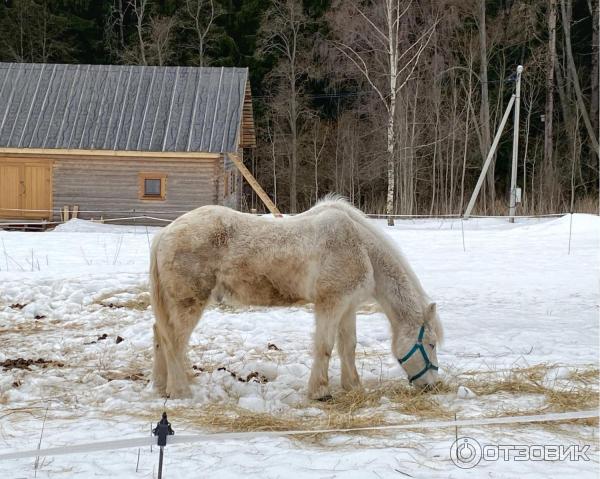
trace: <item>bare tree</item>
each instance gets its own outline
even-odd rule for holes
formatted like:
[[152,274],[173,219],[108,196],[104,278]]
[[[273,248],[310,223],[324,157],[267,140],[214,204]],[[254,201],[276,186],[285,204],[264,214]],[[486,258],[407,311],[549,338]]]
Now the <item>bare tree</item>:
[[581,88],[578,75],[573,56],[571,42],[570,19],[567,14],[565,0],[561,0],[561,13],[563,29],[565,40],[565,52],[568,68],[570,73],[574,88],[578,106],[587,132],[590,143],[594,151],[598,153],[598,141],[590,120],[590,117]]
[[155,15],[151,9],[152,3],[148,0],[128,0],[127,7],[130,10],[134,20],[136,41],[122,52],[122,60],[126,63],[146,65],[158,65],[160,66],[168,64],[174,52],[172,42],[172,34],[177,25],[175,16],[169,16]]
[[435,30],[436,21],[415,35],[414,42],[403,26],[404,16],[413,3],[399,0],[380,0],[364,6],[353,0],[339,0],[332,9],[337,14],[331,18],[336,37],[332,42],[335,49],[343,55],[360,73],[379,98],[386,113],[387,178],[386,214],[388,215],[388,224],[393,225],[395,186],[397,96],[411,78],[414,71]]
[[124,52],[124,55],[127,61],[132,61],[144,65],[148,65],[146,54],[147,49],[146,38],[146,32],[148,27],[146,21],[147,10],[148,4],[148,0],[128,0],[128,6],[131,10],[135,20],[135,26],[138,44],[137,48]]
[[314,174],[314,196],[315,202],[319,200],[319,162],[321,158],[328,140],[329,133],[329,129],[327,125],[323,126],[321,120],[316,116],[313,122],[312,135],[311,134],[312,152],[312,160],[314,168],[313,170]]
[[263,55],[274,54],[279,57],[279,62],[270,76],[270,80],[279,90],[278,106],[288,127],[290,139],[289,150],[290,175],[289,180],[289,202],[290,212],[295,213],[298,207],[297,198],[297,186],[299,155],[298,151],[299,147],[298,140],[300,133],[300,118],[302,114],[300,102],[300,97],[302,92],[301,79],[306,73],[307,67],[305,54],[307,46],[306,31],[308,20],[302,10],[302,3],[298,0],[275,0],[265,14],[260,33],[260,51]]
[[18,62],[46,62],[60,60],[64,61],[70,58],[74,49],[65,38],[64,30],[67,26],[65,18],[54,15],[47,1],[37,2],[33,0],[15,0],[10,8],[6,7],[6,15],[0,18],[1,45],[8,59]]
[[547,51],[546,84],[546,95],[544,135],[544,167],[547,173],[552,170],[553,158],[553,127],[554,105],[554,73],[556,66],[556,28],[557,0],[550,0],[547,23],[549,35]]
[[588,0],[588,5],[593,22],[592,49],[592,64],[591,87],[591,121],[600,137],[599,98],[599,84],[600,76],[599,65],[600,47],[599,43],[600,39],[600,1],[596,0],[596,4],[594,7],[592,0]]
[[207,63],[207,55],[206,51],[210,41],[210,35],[214,29],[214,22],[220,13],[214,0],[185,0],[184,9],[184,28],[194,31],[195,41],[192,47],[196,55],[195,63],[199,66],[205,66]]
[[125,16],[130,5],[128,0],[114,0],[106,17],[104,28],[104,40],[111,57],[117,60],[121,60],[126,49],[125,32]]
[[[488,58],[487,39],[486,16],[486,0],[479,0],[478,16],[480,55],[480,74],[481,94],[480,115],[481,137],[482,141],[481,148],[482,159],[486,158],[491,146],[490,117],[489,91],[488,76]],[[487,173],[486,182],[489,204],[493,207],[495,199],[495,158],[494,156]]]
[[172,31],[175,25],[175,18],[170,16],[153,16],[150,20],[150,32],[149,51],[151,60],[156,64],[160,66],[167,64],[173,52],[171,41],[171,37]]

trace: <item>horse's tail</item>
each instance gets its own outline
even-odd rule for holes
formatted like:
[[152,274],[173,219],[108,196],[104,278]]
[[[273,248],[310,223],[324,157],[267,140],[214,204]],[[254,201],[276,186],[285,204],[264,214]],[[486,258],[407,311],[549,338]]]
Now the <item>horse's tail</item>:
[[151,303],[157,324],[165,324],[168,319],[168,314],[161,289],[160,276],[158,266],[158,247],[160,240],[161,231],[155,235],[152,244],[150,258],[150,275],[149,279],[150,285],[150,289]]

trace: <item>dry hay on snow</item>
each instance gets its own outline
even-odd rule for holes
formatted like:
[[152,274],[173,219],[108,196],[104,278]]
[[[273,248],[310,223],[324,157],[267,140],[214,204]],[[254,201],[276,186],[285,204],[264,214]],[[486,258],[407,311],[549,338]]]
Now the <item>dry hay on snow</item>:
[[[458,412],[454,401],[459,384],[465,386],[477,394],[477,400],[484,402],[489,398],[503,398],[507,406],[500,410],[492,410],[482,415],[486,417],[539,414],[593,409],[599,402],[599,371],[597,367],[581,368],[572,371],[565,379],[548,379],[556,369],[555,365],[540,364],[535,366],[502,371],[469,371],[452,375],[431,392],[421,392],[407,384],[396,381],[385,381],[370,385],[361,390],[334,393],[333,399],[326,402],[306,402],[287,413],[272,413],[256,412],[240,408],[234,401],[230,404],[214,403],[195,406],[166,406],[169,413],[180,424],[217,432],[236,432],[343,429],[418,422],[420,420],[452,420]],[[542,397],[545,405],[532,409],[510,408],[511,401],[525,395],[534,395]],[[576,419],[557,422],[542,422],[537,425],[563,433],[573,432],[561,430],[560,426],[566,424],[578,424],[598,427],[597,419]],[[380,431],[360,431],[353,434],[378,435]],[[315,440],[314,434],[296,438],[302,440]],[[461,413],[458,418],[474,417],[475,414]],[[152,420],[157,414],[148,412],[146,419]],[[468,406],[468,399],[460,403]]]

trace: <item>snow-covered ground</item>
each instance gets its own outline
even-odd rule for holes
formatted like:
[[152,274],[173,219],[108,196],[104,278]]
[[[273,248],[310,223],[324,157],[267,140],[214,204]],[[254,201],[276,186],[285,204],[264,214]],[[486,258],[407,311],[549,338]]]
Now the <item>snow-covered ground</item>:
[[[214,308],[207,311],[193,335],[190,356],[196,375],[192,400],[163,401],[150,389],[152,313],[148,306],[147,277],[149,244],[156,228],[111,226],[74,220],[47,233],[0,232],[0,365],[0,453],[37,448],[45,416],[42,447],[146,435],[165,407],[178,435],[205,431],[207,409],[216,415],[239,414],[257,424],[287,420],[309,425],[323,424],[335,413],[336,402],[326,405],[311,403],[304,397],[311,361],[312,312],[310,308],[244,309]],[[570,388],[574,370],[585,373],[599,368],[598,285],[600,218],[586,214],[554,219],[519,220],[514,226],[500,219],[398,221],[394,229],[377,223],[402,248],[430,296],[436,300],[447,338],[438,353],[441,372],[450,387],[429,397],[440,407],[440,419],[456,416],[463,418],[557,410],[546,396],[530,392],[498,391],[473,398],[458,397],[456,387],[462,380],[482,384],[490,377],[544,365],[541,381],[549,387]],[[585,424],[472,427],[459,429],[458,436],[469,436],[484,444],[590,445],[590,461],[484,461],[469,471],[458,468],[450,461],[450,448],[457,432],[453,429],[402,431],[360,435],[337,434],[306,442],[283,437],[216,441],[167,447],[165,477],[424,477],[558,477],[576,473],[580,478],[599,476],[598,427],[595,422]],[[54,457],[40,460],[37,478],[106,477],[116,478],[155,477],[158,455],[145,448]],[[357,366],[367,392],[391,384],[406,384],[406,377],[390,354],[389,326],[383,314],[366,305],[358,316]],[[422,420],[420,414],[411,414],[383,392],[377,404],[343,410],[335,417],[347,417],[347,424],[368,423],[369,416],[390,424]],[[34,477],[34,460],[0,461],[0,478]],[[338,360],[334,357],[330,373],[335,396],[340,396]],[[46,362],[29,365],[13,361],[19,358]],[[597,378],[586,379],[596,388]]]

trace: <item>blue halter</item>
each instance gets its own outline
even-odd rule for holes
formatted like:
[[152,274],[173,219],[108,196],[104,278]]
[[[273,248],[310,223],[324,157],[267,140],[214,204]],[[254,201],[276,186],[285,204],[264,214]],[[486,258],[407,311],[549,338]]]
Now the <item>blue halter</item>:
[[438,371],[438,366],[433,364],[429,358],[425,349],[422,343],[423,338],[425,330],[425,326],[421,326],[418,337],[417,341],[411,349],[405,356],[397,360],[401,365],[409,360],[416,351],[420,351],[423,358],[425,364],[422,370],[408,379],[411,383],[417,379],[424,375],[427,371],[431,370]]

